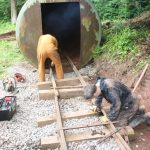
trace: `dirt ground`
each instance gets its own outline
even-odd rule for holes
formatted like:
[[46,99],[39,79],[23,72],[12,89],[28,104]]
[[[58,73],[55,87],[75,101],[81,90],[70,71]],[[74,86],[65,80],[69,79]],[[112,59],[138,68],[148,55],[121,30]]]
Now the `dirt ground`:
[[[122,82],[132,89],[133,89],[139,78],[143,70],[140,71],[136,73],[133,73],[134,65],[132,62],[128,61],[125,63],[112,62],[111,60],[96,60],[97,76],[101,76],[113,78]],[[150,126],[148,126],[144,124],[142,124],[134,129],[135,133],[135,140],[131,141],[130,142],[130,146],[132,150],[149,150],[150,148],[150,141],[149,143],[150,135]],[[149,112],[150,110],[150,94],[149,90],[150,88],[150,68],[149,66],[140,84],[136,90],[135,93],[140,99],[141,103],[145,105],[146,112]]]
[[3,34],[0,34],[0,40],[5,40],[3,39],[8,40],[12,40],[10,39],[15,40],[15,31],[11,31]]
[[147,127],[149,126],[142,124],[144,125],[141,125],[136,128],[135,127],[136,139],[132,141],[130,141],[130,146],[132,150],[149,150],[150,148],[150,141],[149,143],[150,135],[150,127]]
[[[149,143],[150,135],[150,126],[144,125],[145,124],[141,125],[136,128],[135,127],[136,138],[135,140],[131,142],[131,148],[134,150],[134,149],[141,150],[149,150],[150,148],[150,141]],[[147,114],[150,110],[150,91],[149,93],[150,85],[150,72],[149,68],[145,75],[137,91],[141,96],[142,99],[141,100],[142,104],[144,104]]]

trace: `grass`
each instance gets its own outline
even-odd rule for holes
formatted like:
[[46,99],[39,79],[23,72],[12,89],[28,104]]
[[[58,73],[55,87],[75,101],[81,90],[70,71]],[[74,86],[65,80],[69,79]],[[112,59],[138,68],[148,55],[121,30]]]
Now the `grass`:
[[137,52],[137,48],[135,44],[134,40],[137,35],[136,31],[129,28],[123,28],[119,30],[112,30],[106,31],[108,35],[107,36],[106,43],[101,47],[101,51],[106,52],[107,52],[112,56],[117,58],[123,60],[127,57],[129,53],[131,54],[132,52],[132,54]]
[[[16,62],[18,62],[26,59],[24,57],[22,54],[23,53],[21,53],[16,41],[7,41],[1,40],[0,43],[0,77],[1,79],[4,75],[5,77],[6,72],[6,68],[12,65]],[[8,32],[15,29],[15,26],[13,25],[9,22],[4,22],[0,21],[0,33],[3,33]]]
[[108,54],[111,57],[118,60],[125,61],[128,57],[128,59],[132,59],[132,57],[133,57],[137,54],[139,50],[138,45],[138,41],[141,37],[143,38],[148,37],[150,36],[150,32],[145,28],[144,27],[139,29],[133,29],[129,27],[124,27],[124,26],[120,24],[117,24],[112,27],[113,28],[105,29],[103,31],[103,38],[105,38],[105,40],[102,46],[96,48],[94,52],[93,51],[93,56],[96,57],[104,53]]
[[144,67],[147,63],[150,64],[150,55],[145,58],[139,61],[136,65],[134,69],[134,72],[136,72],[144,68]]
[[6,74],[5,73],[6,68],[12,65],[16,62],[18,62],[26,59],[24,57],[22,54],[19,49],[17,45],[17,42],[15,41],[1,41],[0,44],[0,77],[2,77]]
[[113,23],[115,24],[112,28],[106,29],[103,28],[103,38],[101,46],[97,47],[93,53],[93,55],[96,59],[97,57],[100,59],[106,61],[112,60],[112,62],[116,60],[118,62],[126,63],[129,59],[129,62],[133,63],[134,67],[132,71],[135,73],[136,73],[143,69],[145,65],[150,63],[150,55],[149,50],[150,50],[148,46],[142,44],[142,43],[147,41],[148,42],[150,38],[150,29],[145,26],[146,27],[142,26],[144,27],[134,29],[126,26],[127,27],[117,24]]
[[5,33],[10,31],[15,30],[15,25],[12,25],[11,22],[6,22],[0,21],[0,34]]

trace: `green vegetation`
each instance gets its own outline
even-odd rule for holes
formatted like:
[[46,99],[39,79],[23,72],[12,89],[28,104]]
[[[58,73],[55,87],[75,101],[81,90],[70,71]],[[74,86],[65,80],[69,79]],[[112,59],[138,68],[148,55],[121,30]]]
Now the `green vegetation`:
[[10,31],[15,30],[15,25],[12,25],[11,22],[5,22],[7,21],[3,22],[5,21],[0,21],[0,34],[5,33]]
[[[12,1],[9,0],[0,0],[0,20],[6,21],[10,20],[11,16],[11,6],[10,2]],[[17,12],[19,12],[22,6],[25,2],[27,0],[17,0]]]
[[20,61],[25,60],[25,59],[21,53],[17,45],[16,41],[0,41],[0,77],[4,76],[5,70],[6,68],[10,66],[16,62]]
[[[22,54],[21,54],[16,42],[17,41],[5,41],[1,40],[0,43],[0,77],[3,77],[5,72],[5,69],[13,64],[17,61],[23,60],[24,58]],[[15,25],[12,25],[11,22],[6,21],[2,20],[4,21],[0,21],[0,34],[5,33],[10,31],[15,30]]]
[[150,38],[150,29],[146,27],[143,27],[136,29],[124,26],[123,26],[119,28],[116,27],[103,30],[103,36],[104,40],[102,44],[93,51],[93,54],[94,58],[99,57],[103,59],[104,58],[107,60],[115,60],[123,62],[125,62],[128,60],[132,60],[132,61],[135,66],[133,69],[133,72],[137,72],[143,68],[147,63],[150,63],[150,50],[148,45],[146,44],[144,45],[141,43],[146,42],[146,38],[148,42]]
[[118,58],[119,59],[124,60],[128,57],[131,56],[135,56],[135,55],[138,51],[138,42],[136,42],[142,38],[150,36],[150,33],[147,28],[133,29],[129,27],[120,26],[122,27],[118,28],[116,25],[116,27],[107,29],[104,29],[103,36],[104,38],[105,36],[105,41],[102,46],[96,48],[94,52],[93,53],[94,57],[96,57],[103,53],[107,53],[112,57]]
[[125,19],[132,18],[139,15],[140,14],[145,11],[150,10],[150,1],[148,0],[91,0],[95,6],[102,21],[103,20],[112,20]]
[[[103,31],[101,45],[97,47],[96,48],[93,52],[93,56],[94,58],[102,56],[101,58],[105,56],[111,58],[115,60],[116,59],[119,61],[125,61],[128,59],[137,61],[136,65],[138,69],[142,67],[148,62],[150,62],[150,56],[148,52],[147,53],[145,48],[141,50],[140,43],[141,39],[143,39],[150,38],[150,28],[145,24],[141,22],[137,22],[140,24],[141,23],[142,25],[138,27],[134,28],[134,27],[129,25],[128,20],[140,15],[144,12],[150,10],[150,1],[148,0],[92,0],[92,1],[96,8],[100,17],[100,19],[102,23],[102,33]],[[140,53],[144,53],[144,55],[140,58],[141,59],[137,58],[138,53],[140,56]],[[143,17],[143,21],[148,21],[148,19]],[[109,26],[107,26],[107,23],[109,23]],[[142,21],[142,17],[141,20],[139,21]],[[135,22],[136,24],[136,19]]]

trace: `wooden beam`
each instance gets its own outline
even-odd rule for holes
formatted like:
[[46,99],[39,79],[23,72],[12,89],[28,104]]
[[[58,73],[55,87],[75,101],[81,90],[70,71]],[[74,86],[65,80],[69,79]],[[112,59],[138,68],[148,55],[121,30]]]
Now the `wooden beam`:
[[[85,140],[92,140],[100,138],[104,138],[105,136],[106,135],[96,134],[92,135],[91,133],[80,133],[76,134],[66,135],[66,141],[69,142],[73,142],[73,141],[75,142]],[[41,143],[42,149],[55,148],[57,148],[59,145],[59,138],[58,140],[57,136],[51,136],[49,137],[45,137],[41,138]],[[108,134],[108,130],[103,131],[107,134]]]
[[[75,112],[67,113],[62,113],[62,119],[64,120],[68,119],[79,118],[77,119],[84,117],[97,115],[97,113],[92,111],[90,112],[86,112],[79,111]],[[47,125],[56,121],[56,116],[54,115],[50,115],[48,116],[39,118],[37,121],[38,125],[38,127],[41,127]]]
[[137,82],[132,92],[134,93],[137,88],[139,85],[144,75],[145,74],[148,67],[148,65],[147,63],[141,75],[140,76],[140,77]]
[[[74,88],[72,89],[58,89],[58,93],[59,91],[60,98],[65,99],[74,97],[83,96],[83,88]],[[39,99],[42,100],[40,99],[44,100],[47,100],[54,99],[54,90],[52,89],[50,90],[39,90]]]
[[[131,150],[131,149],[128,144],[127,144],[119,133],[117,133],[113,135],[114,138],[118,144],[118,146],[119,146],[121,150]],[[112,122],[108,119],[110,124],[107,125],[107,126],[110,130],[111,131],[115,131],[116,129]],[[102,108],[102,112],[105,117],[107,117],[107,115],[103,109]]]
[[[107,135],[105,135],[97,134],[93,135],[90,133],[83,133],[70,135],[66,135],[66,141],[69,142],[73,142],[73,141],[75,142],[85,140],[100,139],[107,138],[105,137],[109,136],[110,132],[106,129],[102,131]],[[47,136],[49,137],[45,137],[41,138],[41,143],[42,149],[47,149],[49,148],[54,149],[58,147],[59,147],[60,143],[59,145],[59,141],[58,136]],[[119,131],[120,134],[123,132]]]
[[[62,116],[61,115],[59,103],[59,93],[57,89],[55,88],[57,87],[56,84],[52,70],[51,71],[52,74],[51,79],[52,83],[54,90],[53,88],[55,95],[55,103],[56,115],[58,126],[59,128],[63,128]],[[69,149],[67,147],[66,139],[65,138],[65,134],[63,130],[59,130],[59,136],[60,136],[59,140],[61,147],[61,149],[65,150]]]
[[48,136],[50,137],[45,137],[41,138],[41,142],[42,150],[47,150],[48,148],[53,149],[55,149],[60,146],[60,144],[57,136]]
[[[57,87],[70,86],[74,86],[81,85],[81,83],[79,79],[80,78],[75,77],[73,78],[67,78],[59,80],[56,80],[56,83]],[[45,88],[45,90],[50,88],[52,86],[52,82],[50,81],[46,81],[48,82],[39,82],[37,83],[39,91],[40,90],[44,90]],[[85,81],[89,81],[90,80],[89,77],[85,76],[83,76],[83,78]]]
[[73,63],[71,59],[67,56],[67,53],[66,56],[74,71],[78,77],[83,86],[86,86],[87,84],[83,78],[80,74],[76,67]]

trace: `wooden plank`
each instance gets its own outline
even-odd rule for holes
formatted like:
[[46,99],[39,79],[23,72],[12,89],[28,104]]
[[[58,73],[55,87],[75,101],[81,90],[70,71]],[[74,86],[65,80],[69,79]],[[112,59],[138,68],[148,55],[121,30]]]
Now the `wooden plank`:
[[[79,118],[77,119],[84,117],[97,115],[97,113],[92,111],[91,112],[87,112],[77,111],[78,112],[66,113],[62,113],[62,119],[64,120],[68,119]],[[50,115],[48,116],[39,118],[37,121],[38,125],[38,127],[41,127],[47,125],[56,121],[56,116],[54,115]]]
[[[72,89],[58,89],[58,90],[60,97],[60,98],[65,99],[74,97],[83,96],[83,88],[74,88]],[[51,90],[39,90],[39,99],[42,100],[47,100],[54,99],[54,92],[51,88]]]
[[[60,110],[59,104],[59,100],[58,96],[59,98],[59,93],[57,89],[56,91],[56,84],[52,70],[51,71],[52,74],[51,79],[54,90],[55,96],[55,103],[56,115],[58,126],[59,128],[63,128],[63,124]],[[61,147],[62,150],[67,150],[67,148],[68,150],[67,145],[64,132],[63,130],[59,130],[59,134],[60,138],[59,139]]]
[[[63,87],[64,85],[67,86],[74,86],[81,85],[81,83],[79,79],[80,78],[75,77],[73,78],[68,78],[57,80],[56,79],[56,83],[57,87]],[[39,90],[49,89],[52,85],[52,82],[50,81],[46,81],[48,82],[38,82],[37,85]],[[86,82],[90,80],[88,76],[83,76],[83,78]]]
[[[105,133],[106,133],[106,135],[94,134],[96,135],[91,135],[91,133],[82,133],[74,135],[66,135],[66,141],[69,142],[74,142],[72,141],[76,142],[75,141],[77,142],[78,141],[96,139],[102,139],[108,137],[111,132],[110,132],[106,129],[102,131]],[[54,149],[58,147],[59,145],[59,141],[58,136],[47,136],[49,137],[45,137],[41,138],[41,143],[42,149],[46,149],[50,148]],[[122,132],[119,131],[120,135]]]
[[[91,133],[77,133],[79,134],[75,134],[71,135],[73,134],[69,135],[66,135],[66,141],[69,142],[73,142],[73,141],[75,142],[85,140],[92,140],[102,138],[106,137],[104,136],[106,135],[96,134],[92,135]],[[59,145],[59,140],[57,136],[52,136],[48,137],[45,137],[41,138],[41,143],[42,149],[51,148],[57,148]],[[107,134],[108,134],[108,130],[103,131]]]
[[55,149],[60,146],[60,144],[57,136],[50,136],[42,138],[41,137],[41,142],[42,150],[47,150],[48,148]]
[[37,119],[37,121],[38,127],[42,127],[46,125],[50,124],[56,121],[56,117],[54,115],[50,115],[50,116],[41,117]]
[[76,67],[71,60],[67,55],[66,53],[66,56],[74,71],[78,77],[80,81],[83,86],[86,86],[87,84],[84,80],[82,76],[80,74]]
[[148,65],[147,63],[141,75],[134,88],[132,92],[134,93],[141,81],[144,75],[145,74],[148,67]]
[[[113,136],[118,144],[118,145],[121,149],[122,150],[131,150],[128,144],[127,144],[119,133],[114,134]],[[112,122],[108,119],[110,123],[110,124],[106,126],[111,130],[109,131],[115,131],[116,129]],[[102,113],[103,113],[106,118],[107,116],[107,115],[103,109],[102,108]]]

